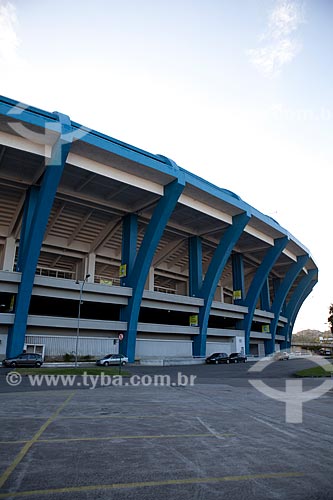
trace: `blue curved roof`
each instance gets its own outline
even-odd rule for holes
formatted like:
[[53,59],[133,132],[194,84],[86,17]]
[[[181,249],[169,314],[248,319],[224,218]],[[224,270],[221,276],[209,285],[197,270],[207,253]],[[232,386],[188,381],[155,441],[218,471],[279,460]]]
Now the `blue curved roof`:
[[[228,189],[219,187],[191,172],[180,167],[172,160],[167,157],[160,154],[153,154],[129,144],[91,129],[87,128],[76,122],[71,121],[74,136],[79,131],[84,131],[84,137],[79,140],[109,151],[133,161],[154,169],[169,175],[175,175],[176,172],[181,172],[185,177],[185,182],[225,202],[249,213],[267,225],[272,227],[282,234],[286,236],[311,256],[309,250],[274,219],[269,216],[264,214],[247,203],[236,194]],[[51,113],[6,97],[0,95],[0,114],[40,127],[52,128],[51,124],[58,121],[58,117],[56,112]]]

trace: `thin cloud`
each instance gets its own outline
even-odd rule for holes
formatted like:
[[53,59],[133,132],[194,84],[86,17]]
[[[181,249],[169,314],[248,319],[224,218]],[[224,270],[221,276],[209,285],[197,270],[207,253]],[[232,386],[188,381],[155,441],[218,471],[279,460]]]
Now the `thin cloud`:
[[0,60],[7,62],[11,62],[17,59],[17,51],[19,44],[19,39],[16,32],[17,25],[17,21],[16,8],[11,2],[0,0]]
[[278,39],[289,35],[293,32],[297,30],[299,26],[303,21],[303,16],[301,7],[299,3],[293,2],[289,2],[285,0],[284,1],[280,1],[273,11],[270,17],[269,22],[269,30],[268,35]]
[[267,30],[260,37],[261,46],[247,51],[251,63],[264,75],[268,77],[273,77],[280,73],[282,67],[286,64],[290,63],[302,49],[302,45],[295,35],[300,25],[304,22],[304,18],[302,6],[298,1],[279,0],[269,17]]

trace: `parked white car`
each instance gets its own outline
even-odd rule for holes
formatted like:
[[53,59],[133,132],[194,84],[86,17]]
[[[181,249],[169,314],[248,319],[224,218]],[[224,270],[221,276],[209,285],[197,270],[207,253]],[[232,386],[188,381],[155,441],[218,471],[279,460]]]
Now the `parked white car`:
[[289,360],[289,353],[284,351],[279,351],[281,352],[276,352],[274,355],[274,359],[277,360],[281,360],[281,361],[285,360]]

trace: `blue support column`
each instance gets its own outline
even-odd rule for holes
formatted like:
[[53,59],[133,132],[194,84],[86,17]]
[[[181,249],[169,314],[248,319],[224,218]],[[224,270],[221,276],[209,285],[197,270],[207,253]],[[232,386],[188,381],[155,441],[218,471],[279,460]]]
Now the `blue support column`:
[[60,129],[60,135],[52,149],[51,157],[47,163],[41,185],[38,194],[36,190],[32,189],[27,199],[27,205],[25,211],[25,218],[23,230],[20,240],[20,246],[21,244],[19,264],[22,273],[15,304],[15,316],[13,325],[9,330],[7,344],[6,357],[16,356],[22,352],[24,344],[28,314],[36,269],[45,231],[47,226],[49,216],[66,161],[70,148],[70,142],[72,139],[72,129],[69,117],[58,113]]
[[135,351],[137,328],[139,314],[143,291],[153,257],[164,230],[169,219],[185,186],[185,177],[183,173],[179,171],[177,179],[165,187],[163,196],[159,201],[148,225],[141,245],[136,257],[133,269],[130,275],[127,276],[126,285],[132,287],[132,295],[129,299],[128,304],[121,311],[121,320],[127,322],[127,331],[122,342],[121,351],[128,356],[130,362],[135,361]]
[[137,214],[129,214],[124,217],[123,222],[122,252],[122,265],[126,265],[126,276],[121,278],[121,285],[126,287],[128,277],[130,277],[133,270],[136,257],[137,249],[137,227],[138,229],[137,220]]
[[22,224],[20,236],[20,240],[18,252],[18,256],[16,268],[17,273],[22,271],[24,264],[24,260],[27,253],[27,249],[29,245],[29,234],[38,199],[39,193],[39,186],[31,186],[27,191],[24,206],[24,211],[22,220]]
[[270,306],[271,308],[270,301],[269,282],[268,277],[267,277],[263,284],[260,294],[260,297],[261,309],[266,311],[270,311]]
[[284,279],[281,283],[277,291],[273,301],[271,312],[274,312],[274,317],[271,323],[270,327],[271,339],[265,341],[265,354],[267,355],[273,353],[275,349],[275,339],[279,317],[282,312],[283,304],[284,304],[290,289],[300,272],[305,265],[309,258],[309,255],[306,254],[298,257],[296,262],[293,263],[290,268],[286,274]]
[[234,298],[234,304],[240,304],[244,299],[245,295],[244,272],[243,255],[239,253],[232,253],[232,269],[233,287],[233,291],[236,291],[240,292],[240,297]]
[[297,306],[294,310],[292,315],[291,316],[290,322],[288,322],[288,327],[287,334],[285,337],[285,339],[282,344],[282,349],[290,349],[291,347],[292,330],[297,316],[300,309],[303,303],[312,291],[317,281],[313,279],[305,289],[299,302]]
[[206,353],[206,343],[208,323],[211,306],[219,279],[235,245],[242,233],[251,216],[245,212],[233,217],[232,225],[226,231],[220,241],[211,261],[200,291],[200,295],[204,300],[204,305],[200,307],[199,316],[199,325],[200,333],[193,340],[193,356],[204,357]]
[[202,246],[201,237],[194,236],[189,238],[189,294],[192,297],[197,297],[200,289],[202,285]]
[[311,292],[313,288],[316,284],[318,280],[317,273],[317,269],[310,269],[307,275],[304,276],[298,284],[286,306],[285,310],[285,314],[288,319],[287,323],[282,330],[281,334],[285,336],[285,340],[283,344],[282,343],[282,348],[290,348],[291,342],[291,335],[295,320],[300,309],[303,303],[307,297]]
[[273,287],[273,296],[275,297],[277,292],[279,288],[281,283],[281,279],[277,277],[273,277],[272,281]]
[[248,307],[248,311],[245,316],[244,320],[245,340],[245,346],[246,354],[249,354],[250,340],[250,335],[253,317],[260,294],[263,286],[266,281],[273,266],[288,242],[288,237],[285,237],[274,240],[274,246],[269,249],[261,264],[258,268],[249,288],[244,305]]

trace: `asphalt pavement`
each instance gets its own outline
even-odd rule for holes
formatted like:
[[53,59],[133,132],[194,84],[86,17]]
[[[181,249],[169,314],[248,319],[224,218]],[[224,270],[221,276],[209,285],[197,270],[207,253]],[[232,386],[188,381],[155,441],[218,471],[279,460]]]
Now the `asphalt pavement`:
[[274,363],[257,372],[253,371],[253,363],[230,365],[203,365],[160,367],[142,367],[134,365],[125,368],[131,374],[123,379],[88,380],[54,379],[54,384],[31,385],[32,379],[25,377],[14,387],[5,381],[9,370],[0,369],[0,430],[0,498],[49,499],[53,500],[114,499],[155,500],[159,499],[206,500],[214,499],[261,500],[277,499],[300,500],[333,500],[332,475],[332,437],[333,396],[331,379],[302,381],[293,377],[295,371],[311,365],[307,358]]

